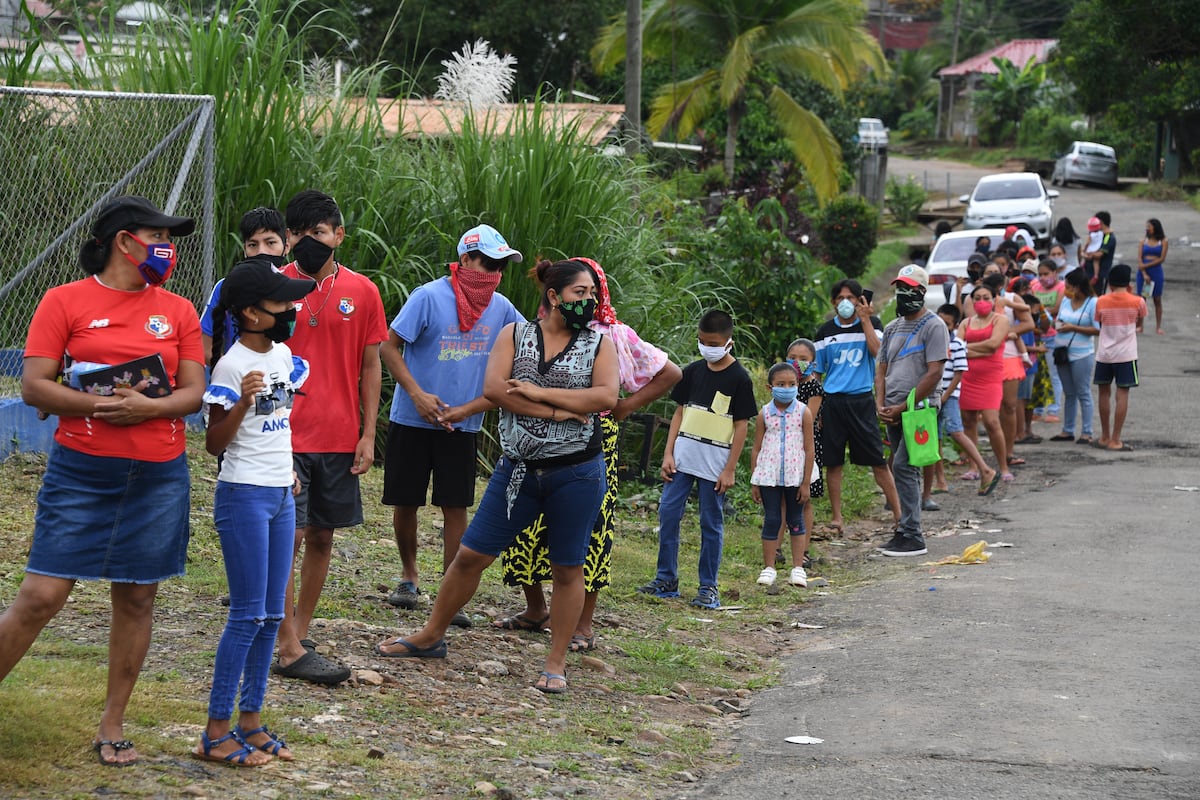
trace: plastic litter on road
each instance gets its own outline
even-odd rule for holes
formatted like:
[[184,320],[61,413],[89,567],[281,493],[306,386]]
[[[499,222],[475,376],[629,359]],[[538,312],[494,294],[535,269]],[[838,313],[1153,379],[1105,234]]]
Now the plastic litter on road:
[[809,744],[818,744],[823,743],[824,740],[820,738],[809,736],[793,736],[785,738],[785,741],[789,743],[806,745]]
[[924,562],[924,565],[970,565],[986,563],[992,554],[984,549],[988,546],[986,541],[982,540],[969,546],[958,556],[948,556],[938,561],[932,562]]

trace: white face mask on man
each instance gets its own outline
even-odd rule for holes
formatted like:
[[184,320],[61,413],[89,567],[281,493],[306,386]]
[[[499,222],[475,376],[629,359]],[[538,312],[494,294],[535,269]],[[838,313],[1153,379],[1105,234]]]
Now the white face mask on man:
[[847,320],[854,316],[855,312],[855,305],[849,298],[843,298],[836,304],[836,310],[839,317]]
[[698,349],[701,356],[709,363],[715,363],[724,358],[731,349],[734,341],[730,338],[723,346],[710,346],[698,341]]

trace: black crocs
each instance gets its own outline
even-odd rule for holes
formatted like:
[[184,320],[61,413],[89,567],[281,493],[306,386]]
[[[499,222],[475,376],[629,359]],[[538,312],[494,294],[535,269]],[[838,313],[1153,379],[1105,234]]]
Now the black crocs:
[[273,673],[282,677],[300,679],[323,685],[332,685],[340,683],[348,679],[352,671],[347,667],[331,660],[313,651],[306,651],[304,655],[291,664],[284,666],[277,661],[272,668]]

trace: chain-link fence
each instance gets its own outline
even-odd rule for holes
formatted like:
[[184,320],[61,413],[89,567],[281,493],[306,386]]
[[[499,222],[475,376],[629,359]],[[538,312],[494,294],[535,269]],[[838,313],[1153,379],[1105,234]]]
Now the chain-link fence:
[[[213,169],[213,97],[92,92],[0,87],[0,374],[18,376],[27,327],[39,300],[48,289],[83,276],[76,257],[97,212],[114,197],[127,193],[145,196],[168,213],[196,217],[197,233],[176,241],[180,261],[167,287],[201,306],[213,284]],[[17,384],[11,378],[0,383],[0,396],[13,396]]]

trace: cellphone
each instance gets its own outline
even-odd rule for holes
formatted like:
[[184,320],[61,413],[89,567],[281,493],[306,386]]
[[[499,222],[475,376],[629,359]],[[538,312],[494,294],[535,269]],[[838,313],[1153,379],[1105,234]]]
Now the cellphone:
[[870,289],[863,289],[863,297],[868,304],[872,302],[873,298],[873,291]]

